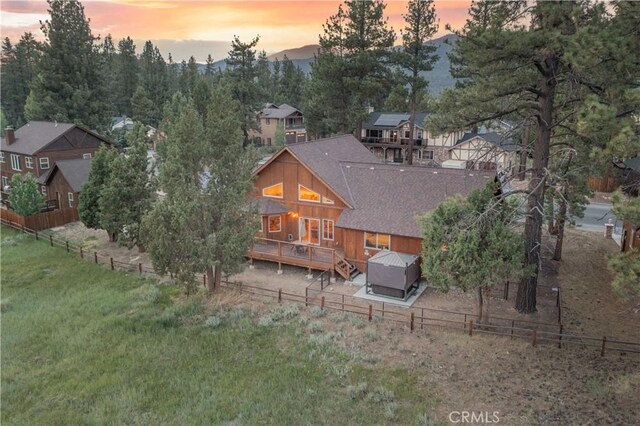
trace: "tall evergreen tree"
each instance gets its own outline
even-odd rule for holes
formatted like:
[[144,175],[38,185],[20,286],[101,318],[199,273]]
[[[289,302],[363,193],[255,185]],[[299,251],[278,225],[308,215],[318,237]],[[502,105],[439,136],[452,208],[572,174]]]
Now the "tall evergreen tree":
[[29,85],[35,74],[38,61],[41,54],[41,43],[35,40],[32,34],[27,31],[14,46],[8,37],[4,39],[2,45],[2,56],[0,66],[1,71],[0,86],[0,101],[4,112],[9,123],[17,128],[25,123],[24,110],[29,91]]
[[227,65],[227,76],[231,84],[233,99],[237,100],[241,106],[244,118],[241,124],[241,128],[244,136],[243,146],[249,146],[249,132],[252,130],[260,130],[260,125],[256,113],[262,109],[261,95],[261,91],[256,82],[257,75],[256,56],[256,52],[255,48],[259,41],[259,37],[254,38],[251,42],[245,43],[241,42],[240,37],[235,36],[232,42],[232,49],[225,60]]
[[[109,180],[113,161],[117,155],[116,150],[110,147],[102,146],[98,151],[92,161],[91,168],[87,183],[82,186],[81,191],[82,195],[79,200],[78,211],[80,219],[86,227],[94,229],[100,229],[100,197],[103,189]],[[116,236],[110,235],[110,240],[114,240]]]
[[282,70],[282,76],[279,82],[279,89],[277,93],[276,100],[277,104],[286,103],[298,108],[300,108],[302,103],[302,94],[303,94],[306,81],[306,77],[303,71],[298,67],[285,55],[281,64]]
[[[463,83],[455,90],[444,93],[441,100],[439,118],[450,125],[442,127],[452,129],[473,125],[500,117],[518,116],[531,117],[536,121],[537,134],[532,144],[532,176],[527,193],[527,209],[524,240],[524,268],[533,267],[535,273],[522,279],[518,289],[516,308],[519,312],[530,313],[536,310],[537,271],[541,261],[540,255],[545,189],[548,177],[548,165],[552,135],[565,127],[566,118],[558,115],[559,111],[575,112],[565,108],[569,104],[584,102],[588,92],[599,98],[628,86],[637,84],[637,74],[629,72],[637,61],[637,54],[626,40],[628,36],[618,36],[609,24],[604,5],[585,1],[565,2],[538,1],[533,5],[523,1],[516,2],[479,1],[473,3],[470,9],[470,18],[462,31],[458,32],[459,39],[451,57],[455,76],[463,79]],[[569,85],[584,87],[588,90],[564,90]],[[608,78],[601,72],[603,68],[609,68]],[[612,58],[618,59],[615,68],[611,68]]]
[[136,56],[136,47],[133,41],[129,36],[119,41],[118,46],[118,54],[115,61],[115,79],[116,83],[115,92],[115,107],[116,111],[119,115],[132,116],[133,112],[131,102],[134,94],[138,85],[138,60]]
[[193,288],[197,274],[206,271],[210,293],[219,287],[222,272],[231,273],[238,271],[244,263],[243,258],[257,229],[255,215],[247,203],[247,197],[252,189],[251,172],[254,166],[253,156],[242,148],[241,124],[245,119],[242,107],[238,101],[232,100],[232,91],[224,85],[217,85],[213,93],[207,120],[203,127],[201,118],[191,103],[182,104],[177,119],[172,125],[162,153],[159,159],[159,175],[161,187],[166,193],[166,197],[155,204],[153,211],[143,220],[143,239],[150,253],[156,270],[161,273],[170,273],[190,292]]
[[169,97],[170,82],[168,76],[167,65],[162,56],[158,48],[153,45],[151,41],[147,41],[141,54],[140,59],[140,73],[139,82],[145,89],[152,106],[149,115],[149,122],[143,124],[157,126],[162,117],[162,107]]
[[100,56],[82,5],[78,0],[48,0],[50,19],[40,25],[46,39],[43,46],[43,52],[38,68],[38,72],[31,84],[31,91],[25,107],[25,115],[27,119],[55,120],[82,124],[92,129],[105,129],[111,120],[101,68]]
[[99,212],[100,226],[111,234],[117,234],[120,243],[130,248],[137,245],[141,249],[143,245],[140,236],[140,226],[143,217],[151,208],[155,195],[147,155],[147,147],[145,127],[137,121],[128,136],[130,149],[125,154],[117,156],[112,163],[109,177],[100,194],[99,203],[100,214]]
[[408,165],[413,163],[413,147],[416,136],[414,132],[416,115],[421,95],[427,90],[428,81],[420,75],[421,72],[431,70],[438,57],[434,54],[436,47],[427,43],[434,36],[438,29],[435,8],[433,0],[409,0],[407,8],[407,14],[403,16],[407,25],[402,33],[403,46],[401,51],[397,54],[396,62],[408,73],[406,81],[409,87],[409,108],[411,115],[409,126],[411,130],[407,159]]
[[212,54],[208,54],[206,61],[206,63],[204,75],[208,78],[212,78],[216,71],[214,65],[214,61],[211,55]]
[[99,50],[101,62],[101,71],[105,89],[105,101],[108,106],[108,112],[115,113],[116,109],[115,103],[116,99],[116,90],[117,86],[116,77],[116,62],[117,52],[111,34],[107,34],[101,44]]
[[[380,107],[386,98],[390,88],[389,81],[389,54],[395,40],[395,33],[387,25],[387,21],[384,17],[385,4],[381,1],[346,0],[344,10],[340,4],[337,14],[329,18],[324,27],[324,34],[320,36],[321,50],[312,68],[312,77],[316,82],[311,83],[309,92],[311,111],[320,116],[311,118],[311,126],[326,133],[347,133],[360,128],[362,121],[366,116],[368,106]],[[330,105],[327,101],[337,96],[341,98]],[[316,113],[315,108],[321,109]]]

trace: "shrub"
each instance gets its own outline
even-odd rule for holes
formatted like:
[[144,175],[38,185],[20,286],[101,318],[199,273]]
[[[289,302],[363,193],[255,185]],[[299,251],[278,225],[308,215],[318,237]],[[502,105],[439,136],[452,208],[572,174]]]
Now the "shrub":
[[415,422],[414,420],[414,425],[417,426],[431,426],[436,424],[438,423],[434,420],[430,414],[425,412],[426,413],[421,413],[417,416]]
[[230,320],[235,321],[233,322],[239,321],[245,318],[246,314],[244,310],[240,308],[231,311],[228,315]]
[[258,324],[263,327],[270,327],[274,325],[275,323],[271,315],[264,315],[266,316],[262,316],[258,321]]
[[377,387],[367,395],[367,400],[371,402],[377,402],[375,403],[384,402],[392,402],[394,399],[394,393],[388,390],[383,387]]
[[371,328],[369,328],[365,330],[365,340],[369,342],[373,342],[377,340],[378,340],[378,338],[376,330]]
[[11,304],[9,300],[7,299],[5,299],[0,301],[0,312],[6,312],[11,309]]
[[169,328],[177,326],[178,322],[176,316],[173,312],[169,311],[165,311],[155,319],[156,324],[163,328]]
[[398,405],[394,402],[385,402],[383,407],[384,407],[383,411],[384,417],[388,420],[393,420],[396,418]]
[[272,312],[272,318],[274,321],[278,321],[282,319],[290,319],[298,315],[299,309],[297,305],[290,304],[292,305],[287,305],[279,307]]
[[314,322],[309,325],[309,331],[312,333],[318,333],[322,332],[323,328],[321,324],[317,322]]
[[323,309],[318,306],[314,306],[311,310],[312,315],[317,318],[323,317],[327,314],[326,313]]
[[217,316],[213,315],[213,316],[208,317],[206,321],[205,322],[205,326],[209,327],[214,328],[218,327],[221,323],[221,319]]
[[347,388],[347,395],[350,400],[354,401],[361,397],[362,397],[366,394],[367,386],[368,386],[366,382],[362,382],[357,385],[353,386],[354,385],[349,385]]

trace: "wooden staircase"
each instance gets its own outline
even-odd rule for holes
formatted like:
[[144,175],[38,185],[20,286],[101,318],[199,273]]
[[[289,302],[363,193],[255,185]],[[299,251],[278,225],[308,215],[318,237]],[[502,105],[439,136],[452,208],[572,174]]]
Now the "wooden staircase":
[[351,264],[344,258],[342,254],[337,251],[335,253],[335,269],[344,279],[349,281],[353,280],[356,276],[360,274],[360,272],[355,266]]

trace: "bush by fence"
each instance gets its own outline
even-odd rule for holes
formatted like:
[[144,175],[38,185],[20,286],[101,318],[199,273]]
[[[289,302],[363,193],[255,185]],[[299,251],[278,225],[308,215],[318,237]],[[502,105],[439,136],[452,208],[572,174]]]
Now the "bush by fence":
[[[223,280],[221,285],[225,288],[256,296],[271,298],[279,302],[288,301],[326,309],[366,316],[369,322],[377,318],[384,321],[405,325],[410,332],[435,328],[467,333],[470,337],[476,334],[487,334],[520,339],[530,342],[533,347],[543,343],[556,345],[561,348],[571,345],[598,349],[602,357],[608,352],[631,353],[640,353],[640,342],[634,342],[608,337],[597,337],[573,335],[564,332],[562,324],[541,323],[532,321],[493,317],[494,324],[474,323],[475,314],[426,308],[400,308],[382,303],[372,303],[349,296],[325,293],[317,290],[305,291],[305,295],[289,293],[284,291],[252,286],[242,283]],[[1,223],[33,236],[37,239],[54,246],[62,247],[69,253],[78,253],[81,258],[108,267],[113,270],[122,270],[142,275],[146,274],[160,278],[166,278],[156,273],[153,269],[143,265],[117,261],[110,256],[94,251],[87,251],[82,247],[54,237],[51,233],[37,231],[21,224],[1,218]],[[206,275],[202,275],[202,284],[206,286]]]

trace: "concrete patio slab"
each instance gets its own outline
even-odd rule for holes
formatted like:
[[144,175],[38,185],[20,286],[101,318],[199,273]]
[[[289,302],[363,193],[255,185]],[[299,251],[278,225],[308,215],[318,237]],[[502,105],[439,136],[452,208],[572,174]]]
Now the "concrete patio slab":
[[372,293],[367,294],[364,286],[357,291],[353,296],[367,300],[379,302],[385,302],[383,303],[407,308],[411,307],[426,289],[427,287],[425,283],[420,283],[419,287],[411,297],[405,301],[386,296],[376,295]]

